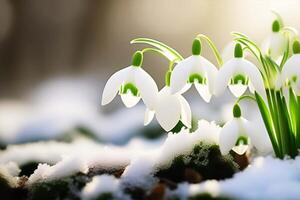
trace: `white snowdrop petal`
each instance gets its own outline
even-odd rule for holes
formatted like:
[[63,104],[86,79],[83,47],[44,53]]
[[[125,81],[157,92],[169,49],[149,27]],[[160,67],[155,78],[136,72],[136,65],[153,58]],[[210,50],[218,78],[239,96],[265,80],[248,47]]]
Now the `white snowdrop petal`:
[[247,131],[247,135],[248,135],[251,141],[252,145],[256,147],[259,152],[263,154],[272,152],[272,145],[267,132],[264,126],[265,125],[260,123],[246,122],[244,126]]
[[240,83],[236,84],[229,84],[229,89],[231,92],[235,97],[239,97],[244,94],[244,93],[247,89],[247,85],[244,85]]
[[193,65],[194,65],[195,59],[193,56],[191,56],[180,62],[175,66],[172,72],[170,82],[171,92],[174,94],[179,92],[186,86],[188,78],[190,74],[190,71]]
[[208,85],[201,84],[197,83],[194,83],[195,86],[198,92],[203,99],[204,101],[208,103],[210,100],[212,96],[209,90],[209,89]]
[[251,82],[252,83],[255,90],[256,91],[261,95],[264,97],[266,96],[264,84],[262,76],[260,72],[256,66],[252,63],[244,59],[243,58],[243,63],[241,66],[242,69],[241,69],[249,78]]
[[200,62],[201,60],[201,65],[202,65],[207,77],[207,83],[210,95],[214,93],[215,83],[218,72],[216,66],[206,59],[202,57],[201,56]]
[[192,85],[193,84],[188,83],[176,94],[182,94],[186,92],[188,90],[189,90]]
[[192,120],[192,114],[191,109],[188,102],[187,102],[185,98],[180,95],[178,95],[178,98],[180,102],[181,106],[181,120],[183,124],[189,128],[191,128]]
[[136,87],[139,89],[140,95],[142,99],[146,106],[150,109],[154,109],[157,98],[158,93],[158,89],[156,84],[152,77],[146,72],[141,68],[137,68],[135,71],[135,79]]
[[181,113],[181,106],[179,100],[173,95],[167,95],[159,99],[157,106],[156,113],[156,117],[159,123],[162,127],[164,130],[169,131],[176,126],[177,123],[179,122]]
[[300,64],[299,66],[300,60],[300,54],[296,54],[294,55],[288,59],[284,66],[283,65],[282,74],[283,79],[285,82],[288,78],[289,80],[294,76],[299,77],[300,79]]
[[226,123],[220,132],[220,137],[219,142],[220,150],[223,155],[228,154],[231,149],[235,146],[236,141],[238,138],[239,127],[237,123],[236,119],[232,119]]
[[131,92],[127,92],[129,93],[123,94],[120,95],[122,100],[122,101],[127,108],[130,108],[134,106],[140,101],[140,97],[136,96],[134,96]]
[[149,124],[153,119],[155,114],[155,111],[150,110],[147,108],[146,108],[144,120],[144,124],[145,126]]
[[230,80],[234,74],[236,69],[236,62],[237,62],[235,58],[234,58],[230,60],[223,65],[218,72],[217,77],[215,83],[215,88],[214,92],[217,96],[222,94],[226,88]]
[[118,92],[119,89],[121,85],[126,79],[130,70],[130,67],[127,67],[113,74],[108,80],[104,88],[102,96],[102,100],[101,104],[104,105],[109,104],[107,103],[111,102]]
[[276,33],[272,33],[270,37],[269,47],[268,50],[270,53],[271,58],[273,58],[275,60],[281,59],[279,58],[282,57],[284,52],[286,48],[287,42],[286,37],[280,32]]

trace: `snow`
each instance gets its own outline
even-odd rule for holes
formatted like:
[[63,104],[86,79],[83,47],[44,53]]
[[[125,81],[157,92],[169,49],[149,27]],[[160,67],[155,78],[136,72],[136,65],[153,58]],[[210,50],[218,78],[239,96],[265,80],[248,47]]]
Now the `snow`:
[[168,133],[168,136],[161,148],[159,155],[156,162],[161,166],[168,167],[166,166],[170,165],[174,157],[184,154],[188,154],[192,151],[194,146],[202,141],[208,144],[218,144],[219,133],[221,128],[213,122],[209,122],[201,119],[198,123],[198,128],[195,132],[191,133],[186,129],[182,129],[178,134]]
[[100,195],[104,193],[110,193],[120,197],[121,195],[125,195],[121,193],[119,187],[119,180],[114,177],[115,176],[108,175],[104,174],[106,175],[94,176],[92,180],[92,181],[86,184],[81,193],[81,197],[85,200],[94,199]]
[[221,181],[211,180],[206,181],[200,184],[190,184],[184,183],[180,184],[176,190],[168,192],[168,196],[176,195],[180,195],[183,199],[187,199],[188,196],[192,196],[201,193],[209,193],[213,196],[225,196],[234,198],[247,200],[266,199],[294,199],[300,196],[300,155],[294,160],[287,159],[285,160],[280,160],[269,156],[267,157],[259,157],[255,158],[251,165],[247,167],[244,171],[235,174],[233,178]]
[[[100,84],[96,83],[92,79],[84,78],[79,79],[73,78],[58,78],[45,83],[40,86],[28,94],[28,97],[22,100],[15,101],[11,100],[0,100],[0,138],[3,143],[7,144],[16,143],[20,143],[37,140],[45,140],[57,137],[80,126],[86,127],[93,131],[97,137],[106,142],[123,143],[136,134],[138,130],[143,128],[143,124],[144,106],[139,105],[131,109],[123,109],[107,114],[103,115],[100,105],[99,93],[98,89]],[[118,126],[114,126],[116,121],[118,121]],[[130,115],[130,118],[126,117]]]
[[12,187],[16,187],[17,185],[18,180],[18,176],[20,172],[20,170],[17,164],[13,162],[9,162],[5,164],[0,164],[0,176],[4,178],[4,179],[8,181],[8,184]]

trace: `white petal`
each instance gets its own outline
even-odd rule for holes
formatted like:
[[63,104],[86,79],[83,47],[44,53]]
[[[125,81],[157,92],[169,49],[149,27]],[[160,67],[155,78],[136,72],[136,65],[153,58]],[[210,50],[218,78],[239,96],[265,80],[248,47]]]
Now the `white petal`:
[[178,98],[180,102],[181,106],[181,120],[183,124],[189,128],[191,128],[192,118],[191,108],[190,108],[189,104],[186,100],[185,98],[180,95],[178,95]]
[[159,123],[162,127],[164,129],[167,131],[169,131],[176,126],[177,123],[179,122],[181,114],[181,107],[180,102],[176,96],[172,95],[166,95],[161,98],[160,97],[157,104],[156,113],[156,117]]
[[290,78],[293,76],[298,75],[300,74],[300,69],[299,71],[300,67],[299,65],[300,61],[300,54],[296,54],[294,55],[288,59],[284,66],[283,67],[282,73],[284,77],[289,79]]
[[286,37],[280,32],[276,33],[272,33],[270,37],[269,49],[271,58],[273,58],[275,60],[279,59],[283,54],[286,48],[287,42]]
[[200,57],[200,59],[201,65],[202,65],[206,75],[208,88],[209,89],[209,93],[212,94],[214,93],[215,83],[218,72],[217,67],[214,65],[209,61],[203,57]]
[[218,72],[217,77],[215,83],[215,90],[214,92],[217,96],[222,94],[226,88],[230,80],[235,73],[237,66],[237,59],[234,58],[230,60],[223,65]]
[[208,103],[210,100],[212,96],[210,92],[209,91],[208,85],[196,83],[194,83],[195,86],[197,90],[200,95],[204,100],[204,101]]
[[121,85],[125,80],[128,75],[129,71],[130,71],[130,67],[127,67],[113,74],[108,80],[104,88],[102,96],[102,100],[101,104],[104,105],[105,105],[112,101],[115,96],[120,88]]
[[267,132],[265,128],[264,124],[256,122],[255,124],[252,122],[247,122],[245,125],[245,129],[247,129],[247,134],[250,138],[252,145],[256,147],[258,151],[262,154],[264,154],[272,152],[272,145]]
[[146,72],[141,68],[136,68],[135,73],[135,82],[136,86],[139,90],[141,97],[146,106],[150,109],[153,110],[155,106],[157,98],[158,93],[158,89],[156,84],[152,77]]
[[149,110],[147,107],[146,109],[144,119],[144,125],[146,126],[147,125],[152,121],[155,114],[155,111]]
[[252,63],[242,58],[243,62],[241,66],[241,69],[249,78],[254,87],[255,91],[257,91],[261,96],[266,97],[266,94],[263,79],[261,74],[257,67]]
[[195,60],[194,56],[190,56],[177,64],[174,68],[172,72],[171,77],[170,83],[171,91],[173,94],[177,93],[183,89],[187,83],[187,81],[189,77],[191,69],[193,66],[195,62]]
[[130,108],[134,106],[139,102],[140,98],[140,97],[135,96],[129,91],[128,93],[124,94],[122,94],[120,95],[122,100],[124,104],[127,108]]
[[238,138],[239,127],[237,123],[236,119],[232,119],[226,123],[220,132],[220,138],[219,142],[220,150],[223,155],[228,154],[231,149],[235,146],[236,141]]
[[178,92],[176,93],[178,94],[182,94],[186,92],[188,90],[189,90],[192,84],[188,83]]
[[232,150],[237,153],[237,154],[242,155],[247,151],[249,146],[244,144],[240,145],[238,145],[233,147]]
[[246,90],[248,86],[246,85],[244,85],[240,83],[236,84],[229,84],[229,89],[231,92],[235,97],[239,97],[244,94],[244,93]]

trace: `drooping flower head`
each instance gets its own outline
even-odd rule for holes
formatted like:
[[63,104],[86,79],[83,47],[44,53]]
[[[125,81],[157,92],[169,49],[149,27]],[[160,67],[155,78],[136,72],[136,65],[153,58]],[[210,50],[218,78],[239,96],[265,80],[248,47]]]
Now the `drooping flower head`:
[[155,104],[158,91],[157,85],[151,76],[145,71],[141,67],[143,59],[143,55],[141,51],[137,51],[133,56],[132,65],[121,70],[115,73],[110,77],[105,86],[103,91],[102,100],[102,105],[106,105],[106,104],[110,103],[117,94],[119,92],[122,100],[126,107],[132,107],[138,103],[141,98],[145,104],[149,109],[153,109]]
[[199,54],[201,54],[201,43],[200,39],[195,39],[193,43],[192,50],[193,55],[185,59],[177,64],[174,69],[172,73],[171,80],[171,93],[181,93],[189,89],[191,85],[194,85],[202,98],[207,102],[209,102],[213,93],[214,83],[217,72],[217,68],[210,62]]
[[299,97],[300,93],[300,45],[299,41],[295,41],[293,45],[293,51],[294,55],[289,58],[283,67],[282,72],[283,81],[286,81],[288,85],[292,87],[295,92]]
[[288,43],[288,38],[285,36],[283,31],[281,30],[283,25],[282,24],[279,20],[275,20],[272,25],[272,32],[265,40],[262,45],[262,48],[265,53],[271,57],[274,61],[280,60],[284,53],[287,47]]
[[146,109],[145,116],[144,125],[148,125],[152,120],[155,114],[158,122],[164,130],[169,131],[173,129],[179,122],[180,120],[187,128],[191,128],[191,121],[192,117],[191,113],[191,109],[188,103],[184,97],[182,95],[178,94],[172,94],[169,86],[165,86],[164,88],[160,90],[154,110]]
[[233,108],[233,118],[225,124],[220,132],[220,136],[219,140],[220,150],[223,155],[228,154],[231,149],[240,155],[245,153],[249,147],[250,143],[257,148],[259,152],[264,153],[269,152],[271,148],[271,144],[266,131],[262,127],[258,127],[254,124],[242,117],[241,116],[241,111],[239,105],[235,104]]
[[243,51],[241,46],[238,42],[235,47],[234,57],[225,63],[221,68],[218,73],[215,85],[215,94],[218,95],[222,94],[228,85],[230,91],[232,92],[234,96],[239,97],[245,92],[248,87],[253,94],[255,90],[256,91],[261,94],[264,94],[264,85],[262,77],[260,72],[254,64],[247,60],[243,58]]

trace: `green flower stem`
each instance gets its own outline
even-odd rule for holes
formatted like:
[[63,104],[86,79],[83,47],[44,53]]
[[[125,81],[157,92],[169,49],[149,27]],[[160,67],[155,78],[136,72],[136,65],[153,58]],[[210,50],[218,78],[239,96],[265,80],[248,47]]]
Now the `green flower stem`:
[[251,95],[244,95],[240,96],[236,101],[235,104],[241,103],[239,102],[245,99],[253,100],[253,101],[257,102],[255,97]]
[[169,57],[164,54],[164,52],[158,49],[154,48],[146,48],[141,51],[143,54],[147,52],[152,52],[157,53],[162,56],[168,60],[170,60]]
[[161,42],[153,39],[145,38],[136,38],[129,43],[134,44],[146,44],[156,48],[157,49],[158,49],[165,54],[166,58],[167,56],[169,60],[173,60],[177,59],[178,61],[183,60],[183,58],[176,50]]
[[280,27],[284,27],[284,24],[281,16],[280,15],[280,14],[273,10],[270,11],[275,15],[276,19],[279,23]]
[[220,68],[223,64],[223,60],[221,56],[221,55],[213,42],[212,42],[210,38],[205,35],[201,34],[197,35],[197,38],[202,39],[204,39],[208,44],[212,50],[216,58],[217,62]]

